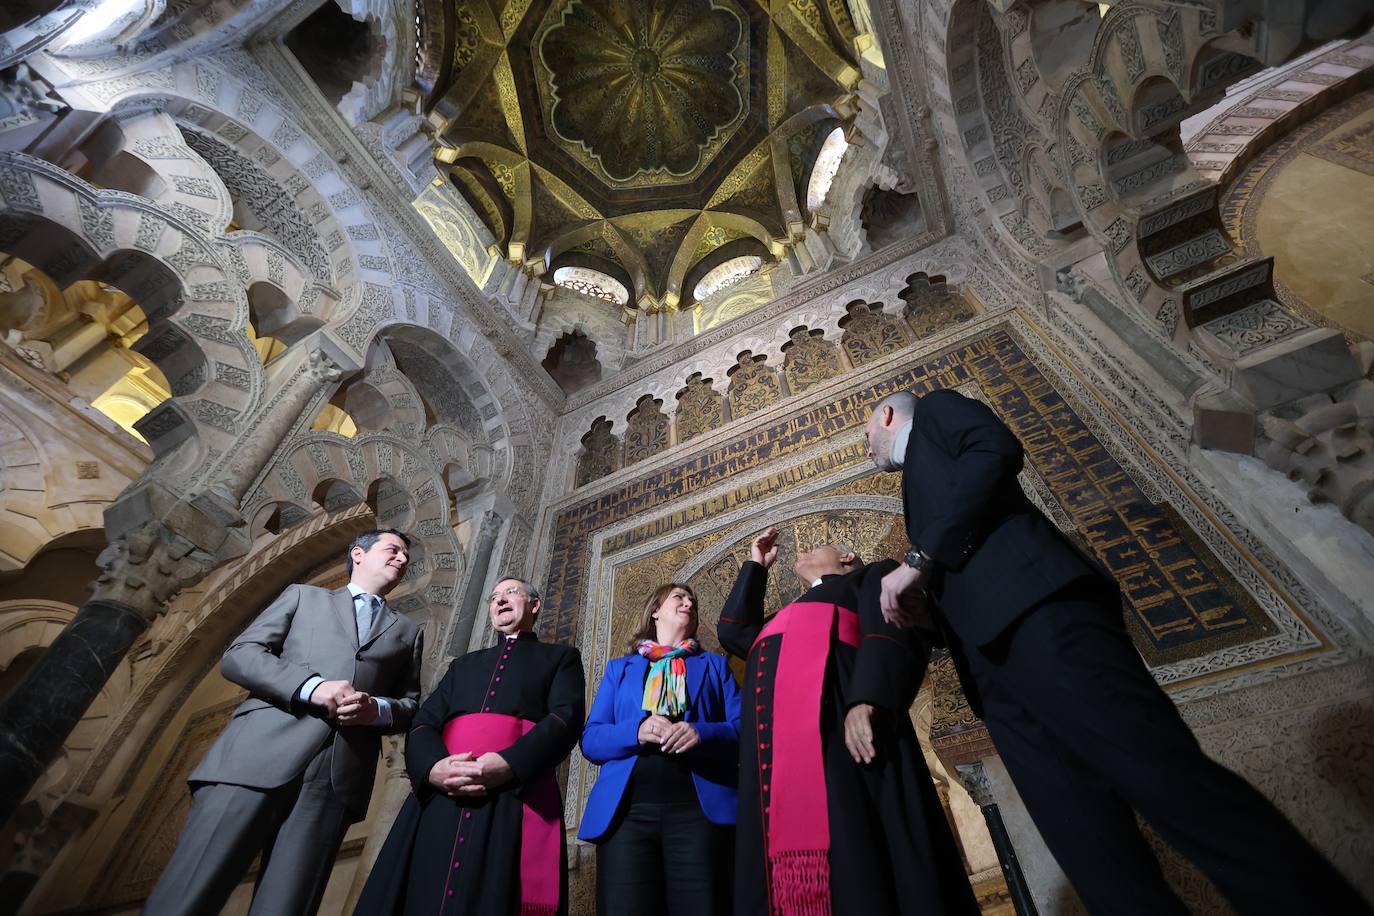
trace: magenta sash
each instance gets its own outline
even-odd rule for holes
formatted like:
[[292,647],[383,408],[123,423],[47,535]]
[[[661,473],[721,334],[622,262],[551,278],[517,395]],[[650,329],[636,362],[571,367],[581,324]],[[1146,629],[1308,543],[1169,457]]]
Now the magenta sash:
[[819,722],[825,671],[831,647],[832,625],[840,641],[857,647],[860,633],[857,613],[830,603],[798,602],[786,606],[763,628],[754,646],[768,636],[783,633],[776,669],[772,729],[771,784],[767,844],[773,913],[782,916],[828,916],[831,911],[828,855],[830,840],[826,785]]
[[[551,916],[558,911],[561,883],[562,834],[562,806],[555,774],[551,769],[524,788],[520,864],[521,916]],[[513,716],[489,713],[477,713],[456,717],[445,724],[442,734],[446,748],[452,754],[468,752],[476,757],[490,751],[501,752],[534,727],[534,723]]]

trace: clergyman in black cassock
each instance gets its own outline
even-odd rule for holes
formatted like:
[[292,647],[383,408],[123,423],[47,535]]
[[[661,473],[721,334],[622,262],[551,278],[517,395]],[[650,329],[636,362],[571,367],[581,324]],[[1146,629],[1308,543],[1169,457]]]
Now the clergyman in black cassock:
[[[885,623],[878,604],[881,576],[896,566],[893,560],[863,566],[848,548],[823,545],[800,555],[794,568],[808,589],[778,614],[764,620],[768,568],[777,556],[776,528],[758,536],[721,613],[717,634],[725,650],[747,660],[740,737],[741,756],[735,884],[735,916],[781,916],[904,914],[915,916],[976,914],[979,910],[908,715],[928,659],[929,646],[913,633]],[[809,755],[814,758],[809,785],[797,767]]]
[[881,471],[901,471],[906,525],[912,547],[904,563],[884,578],[880,598],[887,620],[909,621],[902,598],[927,590],[965,686],[1042,837],[1093,914],[1186,915],[1188,911],[1169,888],[1134,816],[1138,811],[1165,839],[1200,868],[1240,914],[1369,914],[1370,908],[1344,878],[1245,780],[1208,758],[1135,649],[1124,626],[1120,588],[1104,567],[1078,549],[1025,496],[1016,480],[1024,460],[1020,442],[986,405],[948,389],[918,397],[905,391],[878,402],[866,428],[870,456]]
[[585,679],[579,653],[573,648],[540,642],[531,629],[539,604],[538,592],[521,579],[507,578],[498,582],[489,607],[499,644],[457,658],[417,714],[407,738],[406,762],[413,793],[402,807],[361,894],[355,913],[419,916],[550,916],[567,913],[566,847],[555,771],[578,741],[584,718]]

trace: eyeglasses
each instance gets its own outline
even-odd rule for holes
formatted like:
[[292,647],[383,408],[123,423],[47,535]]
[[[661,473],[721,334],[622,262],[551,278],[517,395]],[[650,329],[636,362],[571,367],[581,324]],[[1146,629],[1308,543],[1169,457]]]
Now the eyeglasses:
[[523,588],[519,586],[512,586],[502,590],[494,591],[489,597],[490,602],[495,602],[503,595],[509,596],[514,595],[521,595],[526,594]]

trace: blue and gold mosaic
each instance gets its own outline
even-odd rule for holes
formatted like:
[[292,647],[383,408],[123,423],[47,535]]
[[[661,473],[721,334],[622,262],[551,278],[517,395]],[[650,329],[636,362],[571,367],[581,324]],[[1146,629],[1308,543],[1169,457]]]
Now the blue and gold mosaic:
[[[1006,330],[995,328],[975,340],[919,362],[853,394],[787,414],[738,439],[697,452],[684,461],[571,506],[556,515],[547,581],[551,635],[562,642],[574,642],[589,569],[591,538],[600,529],[646,511],[677,505],[667,516],[609,537],[603,547],[607,554],[646,548],[666,535],[867,461],[862,445],[855,442],[793,462],[788,459],[837,435],[861,429],[870,406],[888,393],[906,388],[922,393],[938,388],[973,384],[1025,445],[1027,461],[1038,471],[1082,541],[1115,574],[1122,586],[1131,627],[1146,661],[1155,666],[1259,639],[1276,632],[1272,622],[1171,506],[1153,503]],[[770,466],[777,470],[747,484],[703,499],[696,496],[740,474]]]

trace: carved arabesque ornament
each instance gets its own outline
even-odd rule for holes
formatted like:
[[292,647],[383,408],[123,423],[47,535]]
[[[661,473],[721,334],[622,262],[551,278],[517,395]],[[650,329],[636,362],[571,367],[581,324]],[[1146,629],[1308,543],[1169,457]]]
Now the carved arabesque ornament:
[[594,420],[588,433],[582,438],[583,452],[578,461],[575,485],[579,487],[606,476],[620,467],[620,441],[612,432],[612,423],[603,416]]
[[651,457],[668,446],[669,434],[669,419],[662,411],[662,401],[646,394],[637,403],[635,410],[628,416],[624,445],[624,461],[626,465]]
[[918,339],[924,339],[946,329],[971,320],[977,311],[966,295],[949,287],[944,276],[929,277],[924,273],[917,273],[908,278],[908,286],[898,294],[907,303],[906,315]]
[[901,321],[884,313],[880,307],[857,300],[846,305],[846,315],[838,323],[843,332],[840,342],[854,366],[860,366],[884,355],[898,351],[907,345],[909,336]]
[[683,442],[723,425],[725,420],[722,396],[712,388],[713,379],[702,377],[701,373],[693,373],[687,380],[685,387],[677,393],[678,406],[674,417],[678,442]]
[[802,326],[792,330],[789,335],[789,342],[782,346],[785,357],[783,370],[791,392],[795,394],[803,391],[820,382],[838,375],[844,370],[835,344],[825,340],[823,329],[812,330]]
[[728,392],[733,417],[741,417],[777,402],[782,398],[781,386],[776,372],[766,364],[767,354],[754,355],[751,351],[746,350],[737,355],[737,365],[731,368],[728,373],[730,380]]

